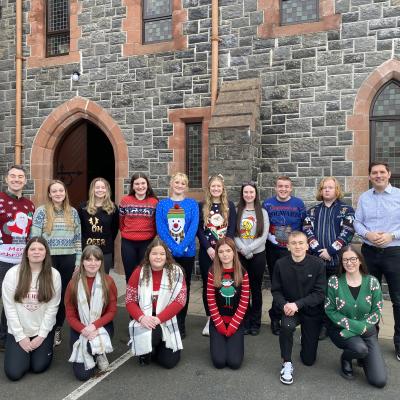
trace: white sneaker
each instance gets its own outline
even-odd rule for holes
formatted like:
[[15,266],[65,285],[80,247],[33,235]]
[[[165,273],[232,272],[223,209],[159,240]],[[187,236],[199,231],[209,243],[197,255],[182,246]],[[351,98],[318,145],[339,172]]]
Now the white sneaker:
[[60,345],[62,341],[61,327],[57,327],[55,331],[54,340],[54,347]]
[[210,335],[209,332],[210,317],[208,317],[207,322],[205,326],[202,331],[202,335],[204,336],[208,336]]
[[96,363],[99,370],[102,371],[103,371],[108,368],[109,364],[109,362],[107,358],[106,354],[100,354],[98,355],[97,356]]
[[294,369],[292,363],[290,362],[284,362],[280,373],[280,381],[283,383],[288,385],[293,383],[293,373]]

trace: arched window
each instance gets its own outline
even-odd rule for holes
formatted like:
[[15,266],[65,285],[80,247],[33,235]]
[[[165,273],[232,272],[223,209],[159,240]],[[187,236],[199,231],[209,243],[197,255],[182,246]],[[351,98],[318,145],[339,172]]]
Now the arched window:
[[392,174],[391,183],[395,186],[400,187],[400,82],[391,80],[382,87],[376,95],[372,104],[370,115],[370,130],[371,134],[370,161],[378,161],[387,162],[391,168]]

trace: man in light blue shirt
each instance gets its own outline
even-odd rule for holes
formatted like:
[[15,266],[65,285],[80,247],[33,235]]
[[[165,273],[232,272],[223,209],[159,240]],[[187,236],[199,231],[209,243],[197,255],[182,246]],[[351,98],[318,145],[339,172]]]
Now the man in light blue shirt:
[[389,183],[391,173],[387,163],[373,162],[369,168],[369,179],[372,185],[371,189],[363,193],[360,197],[355,215],[355,230],[363,239],[362,253],[365,258],[369,272],[381,281],[383,274],[388,284],[393,309],[395,327],[394,342],[397,358],[400,362],[400,190]]

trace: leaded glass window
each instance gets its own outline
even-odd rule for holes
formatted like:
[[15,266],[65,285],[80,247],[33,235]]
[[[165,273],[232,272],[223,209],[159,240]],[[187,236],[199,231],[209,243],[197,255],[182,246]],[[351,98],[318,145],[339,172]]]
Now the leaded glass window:
[[143,43],[150,43],[172,40],[172,0],[143,0]]
[[69,23],[70,15],[70,9],[69,0],[47,0],[47,5],[46,24],[47,30],[46,51],[47,57],[69,54],[70,34],[70,27]]
[[202,188],[202,123],[191,123],[186,125],[186,170],[189,180],[189,187],[194,188]]
[[371,123],[371,161],[378,161],[387,162],[391,168],[392,174],[391,183],[395,186],[400,187],[400,83],[396,81],[390,81],[378,92],[372,104],[370,121]]
[[280,7],[281,25],[297,24],[309,22],[318,21],[319,17],[319,0],[280,0]]

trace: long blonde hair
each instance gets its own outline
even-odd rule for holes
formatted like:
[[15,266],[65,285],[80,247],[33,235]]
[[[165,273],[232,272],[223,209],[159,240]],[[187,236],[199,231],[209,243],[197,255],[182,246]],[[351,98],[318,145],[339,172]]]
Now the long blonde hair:
[[202,210],[203,215],[204,227],[206,227],[213,202],[212,200],[212,196],[210,192],[210,187],[213,182],[217,179],[222,185],[222,193],[220,197],[221,199],[221,204],[220,208],[224,223],[226,225],[228,224],[229,208],[229,204],[226,189],[224,183],[224,179],[222,175],[214,175],[209,178],[207,187],[205,195],[205,199]]
[[64,213],[65,223],[68,228],[72,230],[74,229],[74,225],[72,212],[72,208],[70,204],[67,190],[66,186],[62,181],[58,180],[52,180],[48,186],[47,191],[47,199],[45,205],[46,218],[44,224],[44,232],[50,235],[52,231],[55,217],[55,207],[50,197],[50,189],[52,185],[57,184],[62,185],[65,191],[65,199],[64,199],[61,207]]
[[106,193],[101,207],[109,215],[113,213],[115,209],[115,205],[111,199],[111,188],[109,182],[105,179],[101,177],[97,177],[92,180],[90,184],[89,191],[88,200],[86,208],[87,212],[91,215],[95,215],[98,207],[95,204],[95,195],[94,193],[95,185],[98,181],[103,182],[106,188]]

